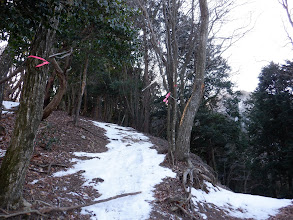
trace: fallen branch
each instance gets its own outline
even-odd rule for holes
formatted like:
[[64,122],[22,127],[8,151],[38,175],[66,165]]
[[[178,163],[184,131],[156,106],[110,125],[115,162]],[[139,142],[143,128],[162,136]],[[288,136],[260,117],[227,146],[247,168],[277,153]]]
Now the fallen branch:
[[44,216],[45,213],[47,213],[55,211],[67,211],[93,205],[100,203],[106,202],[119,198],[128,196],[140,194],[142,192],[135,192],[133,193],[127,193],[118,195],[105,199],[103,199],[91,202],[85,204],[72,206],[66,207],[45,207],[39,210],[35,210],[23,211],[15,213],[9,214],[0,215],[0,218],[8,218],[20,215],[35,213],[40,215]]
[[59,167],[63,167],[67,168],[68,166],[69,165],[61,164],[56,164],[58,163],[54,164],[56,163],[44,164],[40,164],[34,163],[33,165],[39,166],[43,168],[47,167],[58,166]]

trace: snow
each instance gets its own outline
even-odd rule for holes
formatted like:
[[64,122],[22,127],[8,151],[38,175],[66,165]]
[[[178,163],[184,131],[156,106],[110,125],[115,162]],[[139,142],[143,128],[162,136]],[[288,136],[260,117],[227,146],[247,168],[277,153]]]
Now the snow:
[[[154,200],[153,193],[154,187],[167,177],[175,178],[176,174],[169,169],[160,166],[164,159],[165,155],[159,154],[155,149],[151,149],[152,145],[147,137],[131,128],[122,127],[114,124],[97,122],[92,121],[93,124],[106,130],[105,134],[110,142],[107,146],[108,151],[103,153],[74,152],[75,158],[73,159],[76,163],[72,169],[55,173],[54,176],[59,177],[75,173],[82,170],[85,181],[84,185],[88,186],[92,186],[102,194],[97,200],[104,199],[114,196],[126,193],[141,192],[140,194],[119,198],[111,201],[90,206],[83,208],[82,213],[86,214],[90,213],[93,219],[105,220],[112,219],[126,220],[149,219],[152,207],[150,202]],[[278,199],[260,196],[245,194],[231,192],[220,187],[215,187],[210,183],[206,182],[209,193],[192,188],[192,199],[195,204],[212,204],[225,212],[230,216],[243,219],[250,219],[263,220],[276,215],[279,211],[279,209],[293,204],[293,200],[285,199]],[[3,105],[6,110],[19,105],[17,102],[3,101]],[[0,148],[0,158],[4,157],[6,151]],[[197,210],[204,220],[208,218],[206,214]],[[93,179],[100,178],[105,181],[97,183]],[[35,180],[29,184],[36,184],[39,180]],[[87,157],[86,160],[79,159],[79,157]]]
[[211,183],[205,182],[210,192],[208,194],[201,190],[192,189],[193,201],[196,205],[196,202],[213,204],[221,209],[226,211],[230,216],[245,219],[250,218],[260,220],[268,219],[269,217],[277,214],[279,209],[287,206],[292,205],[293,200],[285,199],[278,199],[260,196],[246,194],[236,193],[229,191],[219,187],[214,187]]
[[[154,186],[162,181],[163,178],[168,177],[175,178],[176,174],[169,169],[158,166],[164,159],[164,155],[159,155],[155,149],[151,149],[152,145],[147,137],[131,128],[127,128],[108,123],[92,122],[96,125],[106,130],[106,135],[110,142],[107,146],[108,151],[103,153],[97,153],[75,152],[76,159],[73,159],[76,163],[72,169],[55,173],[54,176],[62,176],[72,174],[81,170],[85,171],[82,174],[86,181],[85,185],[94,187],[103,195],[96,200],[108,198],[119,194],[135,192],[141,191],[142,193],[137,195],[125,197],[83,208],[82,213],[86,214],[90,213],[93,219],[105,220],[112,219],[126,220],[149,219],[152,207],[150,202],[154,200],[153,194]],[[292,204],[293,200],[283,199],[277,199],[238,193],[234,193],[219,187],[215,187],[206,181],[209,190],[208,194],[201,190],[192,189],[192,198],[194,203],[207,204],[213,204],[220,209],[224,211],[230,216],[240,218],[248,218],[260,220],[268,218],[277,214],[279,209]],[[100,178],[104,180],[102,183],[95,183],[94,178]],[[200,213],[203,219],[207,219],[207,213]],[[86,161],[79,159],[79,157],[87,157]]]
[[[160,166],[164,159],[165,155],[159,154],[155,149],[151,149],[152,145],[147,137],[131,128],[127,128],[112,124],[96,122],[92,121],[93,124],[106,130],[105,134],[110,142],[107,146],[108,151],[103,153],[74,152],[75,158],[72,160],[76,162],[73,168],[55,173],[54,176],[59,177],[75,173],[82,170],[82,174],[85,180],[84,186],[92,186],[102,194],[97,200],[104,199],[114,196],[126,193],[141,192],[140,194],[120,198],[106,202],[86,207],[81,210],[83,214],[91,214],[91,219],[107,220],[112,219],[126,220],[149,219],[152,207],[150,202],[154,200],[153,193],[154,187],[167,177],[175,178],[176,174],[169,169]],[[285,199],[277,199],[246,194],[236,193],[229,191],[206,182],[209,192],[209,194],[201,190],[192,189],[192,199],[195,204],[212,204],[225,212],[230,216],[238,218],[262,220],[276,215],[279,209],[293,204],[293,200]],[[3,105],[7,110],[20,104],[3,100]],[[208,219],[207,215],[197,210],[203,219]],[[6,151],[0,148],[0,158],[4,156]],[[103,179],[103,182],[96,183],[95,178]],[[39,180],[35,180],[29,184],[36,184]],[[83,160],[78,157],[87,157],[87,160]]]
[[[85,156],[89,158],[87,160],[73,159],[76,163],[73,168],[66,171],[55,173],[54,176],[61,176],[75,173],[81,170],[85,171],[82,175],[86,180],[85,185],[90,185],[97,189],[102,195],[98,200],[107,198],[121,194],[142,191],[137,195],[125,197],[87,207],[82,210],[83,214],[91,213],[93,219],[105,220],[110,219],[129,220],[148,219],[152,208],[150,202],[154,200],[153,194],[154,186],[158,184],[166,177],[174,177],[177,175],[168,169],[158,165],[163,162],[165,155],[159,155],[155,149],[151,149],[152,145],[147,137],[131,128],[121,127],[113,124],[105,123],[93,122],[95,125],[105,129],[108,138],[110,142],[107,146],[108,151],[103,153],[96,153],[74,152],[76,157]],[[102,183],[94,183],[93,178],[100,178],[104,180]]]
[[[4,109],[9,110],[14,107],[18,106],[19,104],[19,102],[5,101],[3,101],[2,104],[4,108]],[[5,113],[8,113],[8,111],[2,111],[3,115]]]
[[19,103],[17,102],[7,101],[3,101],[3,103],[2,103],[5,109],[9,110],[10,109],[19,105]]
[[4,150],[0,149],[0,158],[5,156],[6,150]]

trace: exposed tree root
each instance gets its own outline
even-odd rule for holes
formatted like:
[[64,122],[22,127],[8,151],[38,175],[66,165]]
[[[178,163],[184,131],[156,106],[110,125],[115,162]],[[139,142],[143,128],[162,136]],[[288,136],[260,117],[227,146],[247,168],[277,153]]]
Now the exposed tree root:
[[1,211],[5,213],[6,214],[0,215],[0,218],[4,218],[4,219],[13,217],[21,215],[33,214],[34,213],[40,215],[45,216],[44,214],[55,211],[55,212],[60,211],[67,211],[93,205],[96,204],[110,201],[118,198],[134,195],[140,194],[142,192],[136,192],[132,193],[127,193],[118,195],[105,199],[95,201],[80,205],[71,206],[67,207],[59,207],[47,206],[39,210],[31,210],[18,212],[9,214],[7,211],[1,209]]
[[216,184],[216,179],[214,171],[209,167],[203,163],[201,159],[195,155],[191,154],[188,160],[186,169],[183,173],[182,178],[182,183],[184,190],[184,195],[180,195],[175,197],[170,197],[158,202],[167,202],[173,205],[172,206],[171,211],[175,212],[176,211],[180,211],[186,215],[191,219],[203,219],[195,210],[195,205],[192,200],[192,188],[201,189],[207,193],[209,192],[205,183],[205,182],[209,182],[215,186]]

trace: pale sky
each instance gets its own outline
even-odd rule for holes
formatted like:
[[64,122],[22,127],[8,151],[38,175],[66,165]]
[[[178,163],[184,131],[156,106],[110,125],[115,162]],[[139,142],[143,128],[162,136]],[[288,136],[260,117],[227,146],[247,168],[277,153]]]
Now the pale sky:
[[[235,74],[232,79],[238,85],[237,89],[249,91],[253,91],[256,87],[258,83],[258,76],[262,68],[267,65],[272,61],[282,64],[287,60],[293,60],[293,46],[287,43],[289,42],[284,26],[284,22],[291,32],[291,36],[293,37],[293,28],[288,26],[288,21],[285,12],[282,7],[278,2],[278,0],[248,0],[249,4],[236,8],[232,13],[233,17],[238,18],[233,25],[238,24],[239,26],[250,23],[251,27],[254,26],[254,28],[224,53],[224,57],[227,58],[228,62],[232,68],[232,72],[239,72]],[[289,6],[293,7],[293,0],[288,0]],[[246,2],[247,0],[238,0],[237,3]]]

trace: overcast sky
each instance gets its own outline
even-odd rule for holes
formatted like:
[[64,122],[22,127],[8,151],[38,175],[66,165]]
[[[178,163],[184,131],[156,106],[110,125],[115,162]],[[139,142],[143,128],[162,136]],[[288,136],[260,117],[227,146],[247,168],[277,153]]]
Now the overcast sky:
[[[254,28],[224,53],[224,57],[226,57],[234,73],[238,71],[238,75],[233,75],[233,80],[238,86],[239,90],[253,91],[256,87],[258,83],[258,76],[262,68],[267,65],[272,61],[282,64],[287,60],[293,59],[293,48],[289,43],[284,26],[284,22],[289,28],[285,12],[282,7],[278,2],[278,0],[248,0],[248,3],[243,6],[235,8],[231,16],[232,16],[238,19],[230,26],[242,26],[249,23]],[[293,0],[288,0],[289,6],[293,7]],[[247,2],[247,0],[237,0],[237,3]],[[293,36],[292,29],[291,32],[291,36]]]

